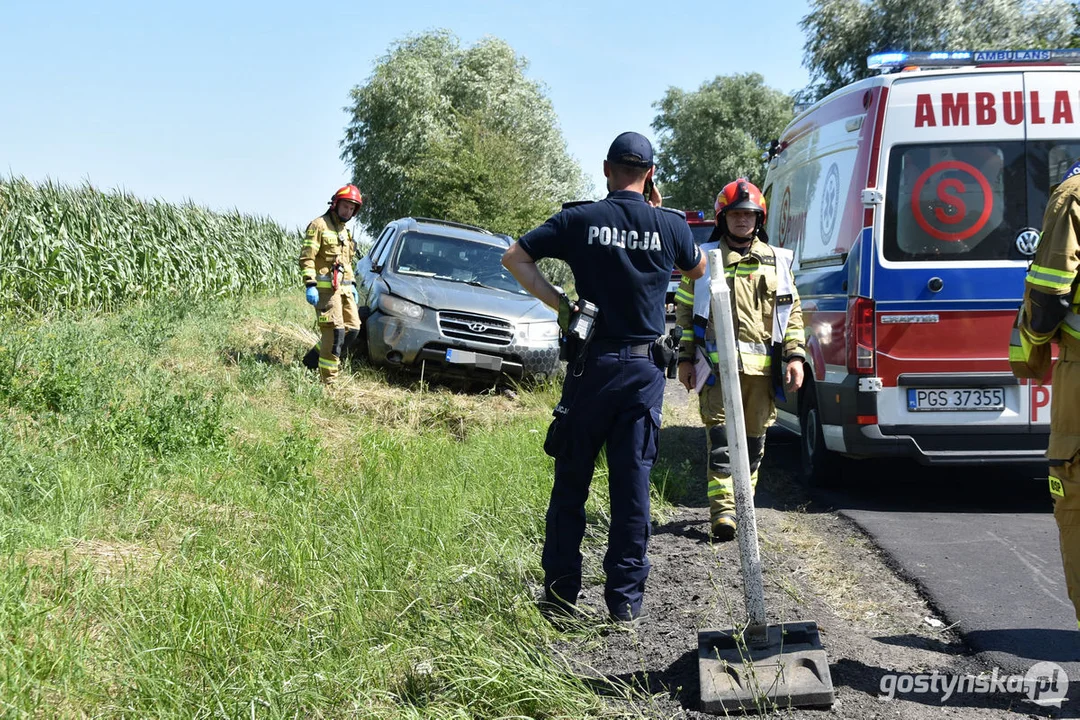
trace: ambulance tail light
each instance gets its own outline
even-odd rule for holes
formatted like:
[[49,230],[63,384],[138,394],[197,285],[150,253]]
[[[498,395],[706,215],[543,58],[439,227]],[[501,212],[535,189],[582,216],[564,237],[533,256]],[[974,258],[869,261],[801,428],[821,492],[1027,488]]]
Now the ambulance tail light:
[[873,299],[857,297],[849,300],[847,312],[845,337],[847,346],[847,361],[848,371],[853,374],[872,374],[874,370],[875,309]]

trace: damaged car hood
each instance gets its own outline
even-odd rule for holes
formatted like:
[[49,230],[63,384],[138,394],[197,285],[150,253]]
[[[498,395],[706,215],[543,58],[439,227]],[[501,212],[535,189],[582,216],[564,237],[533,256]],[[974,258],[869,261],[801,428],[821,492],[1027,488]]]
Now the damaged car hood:
[[452,310],[494,316],[513,321],[539,321],[556,319],[556,313],[531,295],[511,293],[500,289],[485,287],[431,277],[411,276],[394,273],[383,276],[390,292],[399,297],[435,310]]

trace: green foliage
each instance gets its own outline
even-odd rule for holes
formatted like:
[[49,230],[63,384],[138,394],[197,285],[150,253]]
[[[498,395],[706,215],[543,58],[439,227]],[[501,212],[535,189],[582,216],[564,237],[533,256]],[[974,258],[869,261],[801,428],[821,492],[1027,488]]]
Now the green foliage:
[[766,170],[761,157],[792,117],[793,100],[780,91],[767,87],[762,76],[756,72],[729,76],[719,76],[692,92],[670,87],[662,99],[652,106],[659,111],[651,125],[659,134],[657,168],[664,195],[672,200],[668,204],[686,209],[712,208],[717,193],[728,182],[743,176],[760,185]]
[[802,93],[806,100],[816,100],[851,82],[878,74],[866,68],[866,58],[873,53],[890,50],[914,51],[951,49],[966,50],[1070,47],[1076,27],[1073,4],[1064,0],[812,0],[809,13],[802,18],[800,25],[806,34],[803,65],[810,71],[811,85]]
[[145,298],[192,298],[235,295],[284,286],[295,280],[300,239],[269,220],[232,214],[217,214],[192,204],[177,206],[154,201],[148,203],[122,192],[101,192],[88,185],[74,189],[47,182],[36,186],[22,178],[0,179],[0,306],[42,312],[73,308],[108,309]]
[[461,222],[467,222],[515,237],[521,236],[551,214],[553,209],[550,199],[538,196],[522,181],[531,170],[510,136],[489,127],[481,112],[474,112],[468,115],[455,114],[454,132],[431,143],[423,152],[416,167],[410,170],[410,177],[423,191],[414,204],[414,214],[426,217],[440,217]]
[[435,31],[407,38],[394,44],[365,83],[352,89],[351,121],[346,129],[342,157],[351,166],[353,178],[369,200],[360,209],[359,222],[369,234],[375,235],[387,221],[409,215],[433,216],[477,225],[515,236],[545,220],[563,201],[583,197],[588,191],[580,168],[567,152],[552,105],[539,84],[525,77],[527,63],[500,39],[487,38],[464,50],[448,31]]

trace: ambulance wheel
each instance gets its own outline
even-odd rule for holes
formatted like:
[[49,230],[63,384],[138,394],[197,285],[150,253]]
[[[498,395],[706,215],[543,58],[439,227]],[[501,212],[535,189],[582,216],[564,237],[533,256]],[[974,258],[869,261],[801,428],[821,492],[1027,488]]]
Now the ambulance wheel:
[[800,480],[806,487],[825,487],[837,485],[840,479],[840,457],[826,447],[818,407],[817,393],[813,383],[809,381],[799,397],[799,406],[801,463]]

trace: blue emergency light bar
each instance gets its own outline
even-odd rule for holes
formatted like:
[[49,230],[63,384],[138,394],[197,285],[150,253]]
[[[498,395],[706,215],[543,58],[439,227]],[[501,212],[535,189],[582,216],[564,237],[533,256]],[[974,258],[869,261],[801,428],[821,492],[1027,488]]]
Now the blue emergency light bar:
[[874,54],[867,58],[867,68],[884,70],[902,68],[911,66],[926,67],[953,67],[967,65],[980,65],[1034,63],[1080,64],[1080,49],[1027,49],[1020,50],[944,51],[918,52],[887,52]]
[[698,210],[694,211],[685,211],[685,215],[688,220],[704,220],[705,214],[703,210]]

